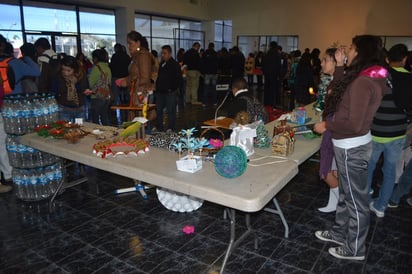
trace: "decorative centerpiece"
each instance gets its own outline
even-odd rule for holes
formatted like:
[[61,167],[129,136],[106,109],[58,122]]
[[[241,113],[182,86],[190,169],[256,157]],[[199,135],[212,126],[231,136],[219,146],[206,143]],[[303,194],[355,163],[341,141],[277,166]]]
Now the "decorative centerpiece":
[[217,152],[214,162],[216,172],[220,175],[226,178],[235,178],[243,174],[247,167],[247,156],[244,150],[236,146],[226,146]]
[[271,143],[271,138],[269,137],[269,133],[264,124],[262,121],[260,121],[256,129],[256,137],[254,140],[254,146],[258,148],[269,148]]
[[66,139],[70,143],[74,144],[78,142],[80,138],[82,138],[89,133],[82,129],[80,125],[62,120],[60,120],[48,125],[42,125],[38,126],[34,129],[39,136],[46,137],[51,137],[57,139]]
[[203,151],[213,154],[219,151],[224,145],[224,134],[222,131],[215,127],[208,127],[210,128],[206,128],[201,134],[200,137],[208,140],[209,144],[208,146],[203,148]]
[[280,125],[274,128],[274,135],[272,141],[272,154],[279,156],[283,156],[285,157],[287,156],[294,151],[295,138],[293,129],[292,129],[287,125],[285,120],[282,120]]
[[140,154],[143,154],[149,151],[149,145],[146,141],[142,139],[130,138],[123,138],[125,139],[113,140],[109,140],[101,141],[97,143],[93,146],[93,153],[97,156],[102,158],[106,158],[122,156],[136,156]]
[[[173,145],[176,149],[178,153],[179,160],[176,161],[177,169],[181,171],[193,173],[201,169],[202,167],[202,160],[201,156],[202,151],[205,147],[209,145],[209,143],[206,139],[202,138],[194,138],[192,133],[196,132],[195,128],[190,128],[192,129],[182,130],[180,133],[182,136],[179,142]],[[187,150],[187,155],[182,157],[182,152]],[[199,151],[199,155],[195,155],[196,151]]]

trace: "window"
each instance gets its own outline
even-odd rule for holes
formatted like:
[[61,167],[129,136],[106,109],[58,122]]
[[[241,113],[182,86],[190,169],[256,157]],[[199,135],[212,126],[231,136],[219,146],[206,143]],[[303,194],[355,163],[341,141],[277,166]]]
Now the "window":
[[266,52],[269,48],[270,42],[275,41],[282,47],[284,52],[290,52],[296,50],[298,47],[298,36],[238,36],[238,44],[241,51],[246,55],[250,53],[255,53],[259,51]]
[[113,47],[115,43],[116,39],[115,34],[115,16],[113,11],[94,9],[88,9],[82,8],[79,13],[82,51],[85,55],[91,57],[91,54],[94,49],[104,47],[108,52],[110,57],[114,52]]
[[[26,31],[49,31],[58,32],[73,33],[77,33],[77,23],[75,7],[73,6],[61,6],[41,7],[27,6],[25,5],[23,9]],[[38,3],[34,4],[37,6]]]
[[[113,50],[113,46],[115,42],[115,15],[113,10],[92,8],[88,8],[80,6],[67,4],[54,4],[49,2],[25,1],[20,1],[20,5],[14,4],[10,1],[11,4],[0,4],[0,10],[2,10],[2,15],[0,18],[0,33],[13,44],[16,53],[24,41],[34,43],[38,38],[42,37],[46,38],[50,41],[51,45],[58,53],[63,52],[70,55],[76,55],[79,49],[83,51],[89,56],[94,49],[101,47],[106,47],[110,54]],[[23,27],[20,12],[21,8],[24,16],[24,25]]]
[[142,14],[135,14],[135,29],[148,39],[150,49],[155,50],[160,53],[162,45],[171,45],[174,55],[179,48],[190,49],[194,42],[199,42],[204,46],[204,32],[201,30],[202,26],[201,22],[195,21],[185,20],[177,18],[173,18]]
[[151,20],[149,15],[137,14],[136,13],[135,20],[135,27],[136,31],[140,32],[143,36],[147,37],[151,37]]
[[383,43],[385,48],[389,50],[390,48],[396,44],[397,44],[401,43],[406,45],[410,51],[411,49],[412,51],[412,37],[410,36],[382,36]]
[[230,20],[219,20],[215,21],[215,48],[217,49],[221,49],[222,47],[231,48],[232,46],[232,21]]
[[4,36],[14,47],[17,52],[18,52],[19,47],[23,44],[23,40],[20,14],[19,6],[15,5],[0,4],[0,10],[2,11],[2,15],[0,18],[0,34]]

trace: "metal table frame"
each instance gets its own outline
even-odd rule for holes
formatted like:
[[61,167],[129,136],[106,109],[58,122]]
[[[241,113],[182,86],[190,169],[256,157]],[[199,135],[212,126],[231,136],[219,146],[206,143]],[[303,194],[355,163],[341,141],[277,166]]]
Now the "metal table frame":
[[[220,270],[220,274],[223,274],[228,261],[230,256],[240,243],[248,236],[252,233],[255,233],[251,225],[250,220],[250,213],[246,213],[245,217],[245,221],[247,229],[241,236],[236,239],[236,210],[228,208],[224,210],[223,217],[226,220],[229,216],[230,224],[230,238],[228,246],[226,250],[223,262]],[[281,209],[277,200],[275,196],[272,200],[276,209],[268,208],[264,208],[264,211],[279,215],[280,218],[284,226],[285,230],[284,237],[287,238],[289,237],[289,227]],[[254,245],[255,249],[258,249],[258,240],[255,234],[255,240]]]

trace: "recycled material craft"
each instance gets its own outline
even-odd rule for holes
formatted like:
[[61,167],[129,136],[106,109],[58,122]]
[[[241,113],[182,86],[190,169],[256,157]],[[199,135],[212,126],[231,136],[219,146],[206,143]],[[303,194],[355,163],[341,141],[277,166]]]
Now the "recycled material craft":
[[226,178],[235,178],[241,176],[245,171],[247,167],[247,158],[246,154],[243,149],[236,146],[226,146],[219,150],[215,157],[214,161],[215,169],[218,174]]

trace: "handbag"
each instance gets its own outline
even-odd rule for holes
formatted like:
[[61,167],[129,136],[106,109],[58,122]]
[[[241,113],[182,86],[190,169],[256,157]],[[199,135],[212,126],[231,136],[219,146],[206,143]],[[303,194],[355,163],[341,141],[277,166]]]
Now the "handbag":
[[107,75],[103,71],[99,65],[98,64],[96,65],[100,72],[100,77],[95,85],[93,90],[96,96],[96,98],[111,101],[114,99]]

